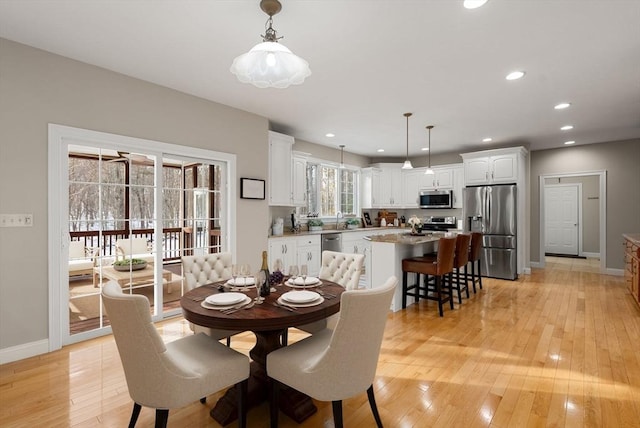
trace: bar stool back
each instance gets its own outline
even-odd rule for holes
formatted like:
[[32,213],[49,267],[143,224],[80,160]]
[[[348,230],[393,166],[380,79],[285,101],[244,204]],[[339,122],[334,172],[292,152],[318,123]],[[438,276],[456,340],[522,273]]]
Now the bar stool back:
[[[434,262],[433,258],[425,257],[416,257],[404,259],[402,262],[403,273],[402,294],[402,309],[406,308],[407,296],[414,296],[416,304],[420,297],[438,302],[439,313],[442,318],[443,314],[443,303],[449,301],[451,309],[454,309],[451,287],[446,284],[445,276],[451,276],[454,264],[454,257],[456,242],[456,237],[450,238],[439,238],[437,256]],[[408,285],[408,273],[416,273],[416,284]],[[421,282],[421,274],[426,276],[424,282]],[[434,280],[430,281],[428,276],[433,276]]]
[[[469,247],[471,235],[461,233],[456,236],[456,244],[454,260],[454,272],[452,276],[452,281],[451,286],[456,289],[458,297],[459,304],[462,304],[462,292],[466,291],[466,297],[469,298],[468,278],[467,271],[467,266],[469,259]],[[463,272],[461,272],[461,268],[463,268]]]
[[483,235],[479,232],[473,232],[471,235],[471,242],[469,252],[469,261],[471,264],[471,283],[473,288],[473,292],[476,293],[476,283],[478,284],[480,289],[482,289],[481,263],[480,263]]

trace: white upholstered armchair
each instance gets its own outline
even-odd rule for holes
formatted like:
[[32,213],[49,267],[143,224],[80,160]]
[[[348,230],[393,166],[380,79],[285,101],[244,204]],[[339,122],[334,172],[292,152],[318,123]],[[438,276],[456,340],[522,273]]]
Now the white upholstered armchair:
[[239,391],[239,426],[244,427],[246,423],[246,396],[249,371],[249,361],[246,356],[227,347],[203,334],[184,337],[166,344],[162,340],[151,320],[149,302],[146,296],[122,293],[121,287],[115,281],[109,281],[102,289],[103,302],[111,325],[124,370],[129,393],[134,402],[133,410],[129,426],[134,427],[142,406],[156,408],[156,427],[165,427],[168,419],[169,409],[182,407],[199,399],[204,403],[207,396],[229,386],[236,385]]
[[91,275],[93,272],[93,268],[95,264],[94,258],[96,254],[89,254],[89,251],[82,241],[75,240],[69,242],[69,276]]
[[291,345],[275,350],[267,355],[267,375],[274,380],[271,401],[271,428],[278,426],[278,391],[280,383],[287,385],[318,400],[325,401],[332,401],[335,428],[342,427],[342,401],[366,390],[371,408],[378,427],[382,427],[382,423],[376,407],[373,386],[379,354],[390,304],[398,281],[393,275],[381,287],[346,291],[341,296],[341,309],[335,330],[326,329]]
[[[360,254],[353,254],[330,251],[323,251],[322,256],[322,263],[319,278],[335,282],[343,286],[347,290],[352,290],[357,289],[364,261],[364,255]],[[339,314],[336,314],[326,319],[295,327],[301,330],[313,334],[328,328],[332,329],[335,325],[338,319]]]
[[[182,265],[183,275],[185,279],[185,292],[200,286],[218,281],[232,278],[232,255],[228,252],[222,252],[196,256],[182,256]],[[238,333],[238,331],[223,330],[207,328],[190,323],[191,329],[196,333],[202,332],[218,340],[223,338],[227,338],[227,346],[230,345],[231,336]]]

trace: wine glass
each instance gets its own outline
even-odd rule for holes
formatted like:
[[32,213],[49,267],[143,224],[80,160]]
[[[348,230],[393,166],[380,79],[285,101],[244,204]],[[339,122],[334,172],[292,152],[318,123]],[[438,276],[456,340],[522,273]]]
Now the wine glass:
[[256,296],[255,300],[256,304],[262,304],[264,300],[265,295],[263,295],[263,291],[264,287],[262,287],[266,280],[266,275],[264,271],[260,270],[255,274],[254,279],[256,287]]
[[237,285],[237,284],[236,280],[239,274],[239,265],[237,264],[232,264],[231,270],[231,274],[233,279],[233,283],[232,284],[233,286]]
[[307,288],[306,287],[306,280],[308,273],[308,265],[306,264],[302,264],[300,267],[300,275],[302,276],[303,282],[303,289]]
[[243,278],[242,285],[246,286],[247,284],[247,278],[250,274],[250,265],[248,264],[242,264],[240,267],[240,276]]
[[296,265],[291,265],[289,268],[289,272],[290,282],[291,284],[295,284],[295,281],[298,275],[298,266]]
[[282,284],[284,279],[283,272],[283,263],[281,259],[276,259],[274,263],[274,267],[273,268],[275,273],[277,272],[279,276],[275,277],[280,279],[279,280],[277,285],[281,285]]

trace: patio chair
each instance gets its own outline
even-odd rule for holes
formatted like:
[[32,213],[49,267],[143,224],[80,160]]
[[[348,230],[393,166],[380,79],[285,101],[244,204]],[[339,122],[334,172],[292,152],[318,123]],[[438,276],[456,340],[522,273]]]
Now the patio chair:
[[125,258],[132,258],[145,260],[148,264],[153,264],[155,259],[154,255],[151,251],[146,238],[128,238],[126,239],[118,239],[116,242],[116,259]]
[[69,276],[74,276],[89,275],[93,273],[93,268],[95,264],[94,259],[94,255],[90,254],[90,250],[86,247],[82,241],[75,240],[69,242],[69,258],[68,262],[69,270]]

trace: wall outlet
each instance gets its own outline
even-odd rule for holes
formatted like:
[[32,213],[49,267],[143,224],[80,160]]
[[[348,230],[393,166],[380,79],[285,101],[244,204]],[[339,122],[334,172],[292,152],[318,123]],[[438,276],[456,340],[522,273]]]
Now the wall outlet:
[[33,227],[33,214],[0,214],[0,227]]

